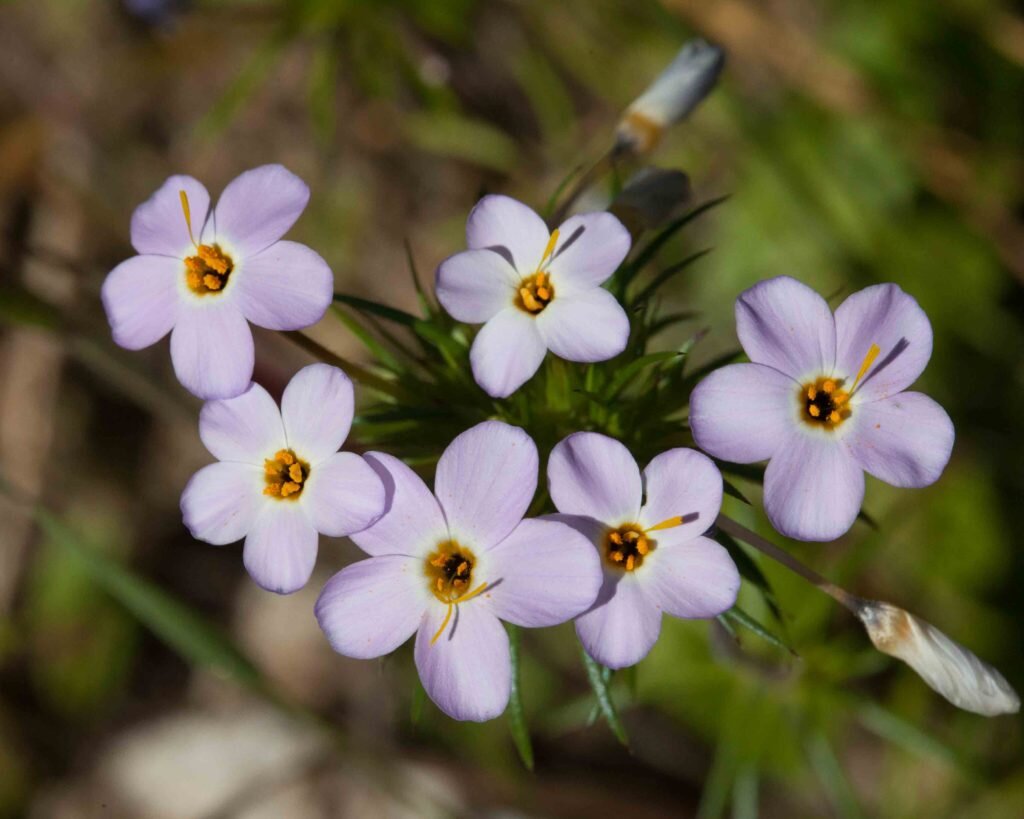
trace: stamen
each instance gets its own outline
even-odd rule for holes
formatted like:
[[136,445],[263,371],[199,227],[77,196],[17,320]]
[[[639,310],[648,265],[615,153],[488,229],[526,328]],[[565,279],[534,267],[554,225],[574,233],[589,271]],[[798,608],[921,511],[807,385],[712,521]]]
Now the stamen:
[[483,583],[473,591],[462,596],[447,604],[448,608],[444,619],[440,627],[430,641],[431,646],[435,644],[442,634],[450,621],[452,613],[454,607],[461,603],[466,602],[479,595],[488,587],[488,583]]
[[651,527],[649,527],[644,531],[649,532],[662,530],[676,527],[688,521],[686,516],[676,516],[665,520]]
[[808,407],[808,411],[811,416],[816,418],[820,416],[821,412],[820,408],[813,404]]
[[532,293],[526,288],[520,288],[519,292],[522,299],[528,310],[532,312],[539,312],[542,306],[536,299]]
[[[547,245],[541,260],[538,266],[538,271],[542,268],[552,255],[558,240],[560,231],[556,228],[551,234]],[[541,282],[537,281],[539,285]]]
[[829,379],[822,384],[822,389],[826,394],[831,394],[836,390],[836,384],[833,380]]
[[622,545],[622,537],[620,533],[614,530],[610,535],[610,540],[616,545]]
[[868,352],[856,377],[853,385],[850,391],[852,393],[856,389],[858,384],[867,372],[877,358],[881,351],[879,346],[873,343],[870,347]]
[[634,555],[629,555],[626,561],[626,565],[627,571],[632,571],[634,567],[635,563],[635,559]]
[[622,562],[625,556],[621,551],[614,551],[610,553],[610,556],[614,562]]
[[812,385],[808,387],[807,395],[808,399],[812,401],[817,397],[817,391],[816,386]]
[[190,207],[187,194],[184,190],[179,190],[179,196],[187,227],[190,240],[195,247],[196,243],[193,236],[190,214]]

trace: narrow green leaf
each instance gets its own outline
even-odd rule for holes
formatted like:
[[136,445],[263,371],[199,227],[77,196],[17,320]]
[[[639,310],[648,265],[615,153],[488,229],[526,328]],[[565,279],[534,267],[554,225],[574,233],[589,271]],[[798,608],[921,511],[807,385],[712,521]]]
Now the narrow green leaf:
[[509,638],[512,678],[508,714],[509,725],[513,740],[522,763],[531,772],[534,768],[534,754],[522,703],[521,694],[520,632],[517,626],[507,624]]
[[742,577],[750,582],[760,590],[776,619],[781,623],[781,615],[773,589],[760,567],[742,546],[729,534],[719,529],[714,534],[714,538],[728,550]]
[[410,242],[407,237],[404,241],[404,246],[411,279],[425,317],[430,318],[433,313],[433,307],[422,284],[415,261],[413,251]]
[[410,722],[413,727],[418,727],[421,721],[427,697],[425,690],[418,676],[417,675],[415,682],[410,704]]
[[[610,672],[591,658],[581,644],[580,651],[586,671],[589,682],[597,699],[598,706],[612,732],[622,745],[629,748],[629,742],[627,734],[617,712],[609,690]],[[609,676],[605,676],[607,672]]]
[[632,280],[656,255],[665,244],[683,227],[697,218],[704,213],[725,201],[729,196],[722,196],[704,203],[688,213],[672,222],[654,236],[623,269],[618,285],[624,290]]
[[561,180],[549,198],[542,212],[543,218],[547,221],[551,216],[554,211],[559,199],[571,183],[581,175],[587,166],[583,163],[573,168]]
[[269,685],[251,662],[224,633],[178,600],[107,556],[82,542],[77,534],[45,509],[37,507],[32,510],[34,518],[52,541],[64,549],[70,558],[78,561],[91,579],[169,646],[193,664],[217,670],[242,685],[265,696],[271,696]]
[[346,327],[367,349],[373,355],[377,358],[379,363],[397,373],[401,372],[403,368],[393,354],[364,327],[342,309],[336,306],[332,306],[332,311]]
[[647,333],[648,339],[652,337],[674,325],[702,316],[700,311],[689,310],[691,311],[682,311],[666,315],[652,322],[647,328]]
[[679,351],[671,350],[651,353],[641,356],[617,371],[606,389],[606,394],[609,400],[616,398],[629,383],[647,367],[682,356]]
[[334,301],[343,303],[363,312],[378,316],[406,326],[413,326],[419,319],[411,314],[399,309],[367,299],[340,293],[334,293]]
[[633,301],[633,304],[642,304],[649,300],[662,286],[704,256],[711,252],[710,247],[696,252],[688,256],[681,261],[667,268],[656,276],[649,284],[644,287]]
[[750,501],[742,493],[736,486],[729,481],[723,479],[723,489],[725,493],[748,505],[752,505]]
[[719,616],[742,626],[771,644],[788,652],[794,656],[798,656],[794,650],[781,638],[739,607],[734,606]]
[[890,711],[871,701],[866,701],[858,710],[858,717],[861,724],[873,733],[893,743],[918,756],[935,758],[959,769],[970,772],[970,767],[960,753]]

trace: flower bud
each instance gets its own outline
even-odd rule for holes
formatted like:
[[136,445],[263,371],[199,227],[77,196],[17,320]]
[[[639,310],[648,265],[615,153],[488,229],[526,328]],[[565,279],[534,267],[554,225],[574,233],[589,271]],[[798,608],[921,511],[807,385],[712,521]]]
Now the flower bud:
[[687,42],[672,62],[628,108],[617,129],[615,150],[620,153],[630,152],[642,154],[652,151],[667,128],[685,118],[712,90],[724,65],[725,55],[723,50],[699,39]]
[[912,667],[929,686],[955,705],[965,710],[987,716],[1018,712],[1020,704],[1019,696],[998,671],[930,624],[889,603],[864,600],[859,602],[857,613],[875,646],[884,653],[902,660]]

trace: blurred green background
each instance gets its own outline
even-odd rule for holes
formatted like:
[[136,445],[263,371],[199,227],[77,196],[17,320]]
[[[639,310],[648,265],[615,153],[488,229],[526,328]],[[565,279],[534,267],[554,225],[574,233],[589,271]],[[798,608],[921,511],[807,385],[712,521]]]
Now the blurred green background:
[[[881,528],[858,525],[839,543],[786,547],[850,591],[903,604],[995,664],[1021,690],[1024,562],[1015,518],[1024,499],[1024,297],[1024,10],[1007,3],[955,0],[848,3],[801,0],[562,0],[133,1],[28,0],[0,4],[0,460],[3,479],[55,517],[27,517],[25,503],[0,502],[0,815],[44,817],[728,816],[1020,817],[1024,812],[1021,718],[986,719],[954,710],[905,667],[874,652],[857,623],[809,586],[764,562],[782,615],[776,625],[795,655],[741,631],[738,643],[716,624],[665,621],[660,643],[635,674],[617,677],[612,688],[632,743],[627,752],[599,720],[567,627],[523,635],[526,712],[534,736],[536,772],[521,767],[504,719],[482,726],[452,723],[419,695],[408,649],[378,663],[337,658],[312,620],[312,603],[324,579],[357,554],[350,544],[323,540],[318,570],[307,590],[283,599],[257,590],[242,570],[239,549],[192,542],[181,523],[177,497],[189,475],[209,460],[197,439],[197,403],[174,382],[165,343],[133,355],[112,345],[97,295],[105,273],[129,254],[129,214],[172,172],[195,174],[214,192],[246,167],[280,161],[311,183],[313,200],[292,234],[330,261],[340,290],[413,308],[403,240],[424,272],[463,245],[464,216],[482,191],[501,191],[542,207],[568,172],[597,159],[609,145],[619,113],[693,35],[705,36],[729,52],[721,88],[665,140],[652,161],[689,172],[697,201],[732,195],[661,254],[667,260],[713,247],[677,284],[672,306],[701,311],[690,331],[710,326],[703,356],[735,345],[731,305],[738,291],[769,275],[793,274],[828,294],[893,280],[920,300],[935,326],[935,355],[920,385],[951,412],[959,436],[945,477],[929,490],[897,491],[869,479],[866,507]],[[275,393],[308,358],[285,338],[257,333],[257,378]],[[325,346],[357,360],[360,347],[329,317],[313,333]],[[771,536],[756,512],[733,502],[734,515]],[[765,603],[745,589],[741,602],[769,621]],[[608,193],[598,186],[583,203],[603,208]]]

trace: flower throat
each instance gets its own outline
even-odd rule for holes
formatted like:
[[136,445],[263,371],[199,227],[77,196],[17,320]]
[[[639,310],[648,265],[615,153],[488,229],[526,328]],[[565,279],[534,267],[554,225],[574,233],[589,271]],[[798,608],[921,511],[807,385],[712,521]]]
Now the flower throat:
[[185,190],[180,190],[179,194],[183,211],[188,229],[189,237],[196,249],[196,254],[185,258],[185,270],[186,282],[190,290],[197,295],[204,295],[221,292],[227,284],[234,267],[232,258],[223,251],[218,244],[209,245],[196,243],[193,237],[188,198]]

